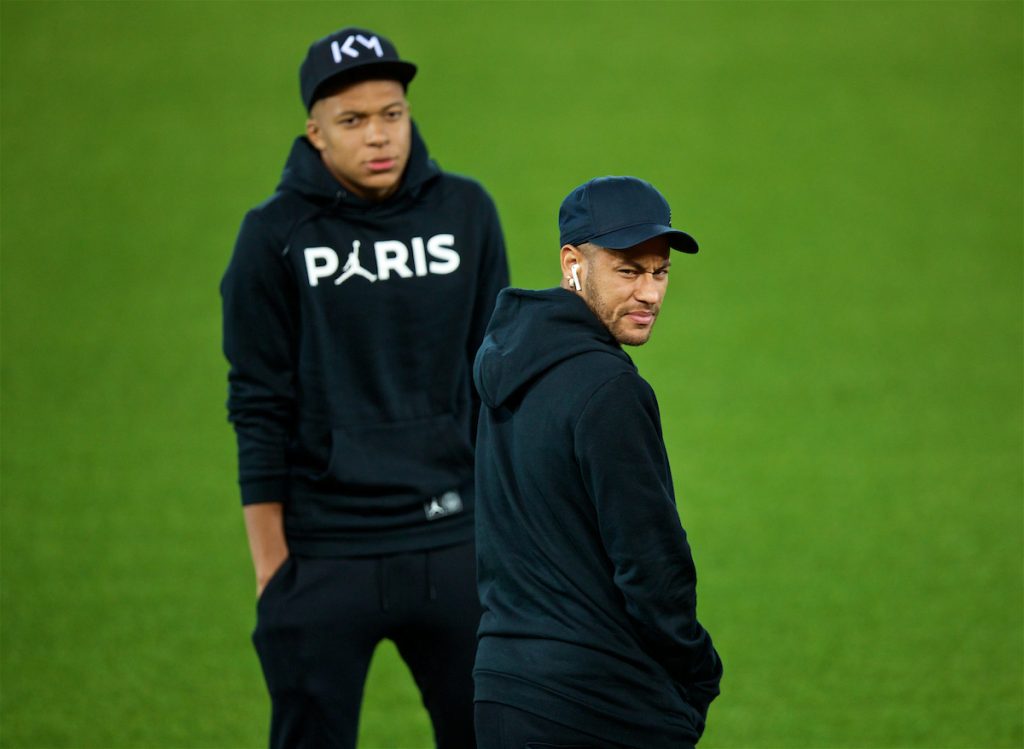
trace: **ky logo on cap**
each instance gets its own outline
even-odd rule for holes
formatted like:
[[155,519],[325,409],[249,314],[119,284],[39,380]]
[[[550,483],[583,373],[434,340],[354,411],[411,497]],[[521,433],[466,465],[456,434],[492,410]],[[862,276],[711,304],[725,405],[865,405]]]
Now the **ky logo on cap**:
[[373,50],[377,57],[383,57],[383,51],[380,41],[376,35],[370,37],[366,37],[360,34],[350,35],[341,43],[336,40],[331,43],[331,50],[335,63],[340,63],[344,62],[345,56],[356,58],[360,57],[360,51],[356,49],[353,45],[357,42],[367,50]]

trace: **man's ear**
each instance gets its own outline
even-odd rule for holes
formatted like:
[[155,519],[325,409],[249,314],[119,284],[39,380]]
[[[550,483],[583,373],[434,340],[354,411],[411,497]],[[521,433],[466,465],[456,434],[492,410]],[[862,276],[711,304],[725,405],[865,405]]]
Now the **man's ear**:
[[561,249],[561,268],[563,280],[561,285],[565,288],[574,291],[581,291],[580,280],[580,273],[585,258],[582,251],[577,247],[570,244],[565,244]]
[[307,138],[316,149],[320,151],[323,151],[326,145],[320,133],[320,129],[318,124],[314,118],[311,115],[306,122],[306,134]]
[[570,244],[562,245],[561,252],[561,269],[563,277],[569,277],[571,273],[571,267],[574,263],[582,265],[583,257],[582,251],[577,247]]

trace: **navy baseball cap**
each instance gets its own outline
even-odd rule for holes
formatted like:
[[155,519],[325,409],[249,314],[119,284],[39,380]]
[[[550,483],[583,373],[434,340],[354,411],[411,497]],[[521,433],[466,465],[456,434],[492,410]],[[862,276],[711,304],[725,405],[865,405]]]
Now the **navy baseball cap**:
[[406,87],[416,74],[417,68],[414,64],[400,59],[397,50],[390,40],[372,31],[363,28],[347,27],[313,42],[300,68],[300,88],[302,100],[308,111],[322,94],[321,88],[327,83],[338,84],[352,83],[375,78],[396,80]]
[[560,244],[576,245],[589,242],[608,249],[619,250],[627,249],[657,236],[668,236],[671,248],[690,254],[699,252],[697,242],[688,234],[671,227],[671,210],[665,198],[649,183],[636,177],[622,176],[607,176],[593,179],[573,189],[563,201],[559,211]]

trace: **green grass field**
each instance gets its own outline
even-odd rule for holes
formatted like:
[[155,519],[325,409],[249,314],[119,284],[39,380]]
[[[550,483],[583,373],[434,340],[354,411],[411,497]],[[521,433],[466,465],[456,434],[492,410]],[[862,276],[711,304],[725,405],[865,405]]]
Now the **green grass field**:
[[[2,275],[2,589],[0,746],[7,747],[254,748],[265,745],[268,703],[249,636],[254,620],[254,587],[237,498],[233,434],[225,420],[226,365],[220,352],[218,283],[244,210],[270,194],[302,117],[296,70],[310,40],[344,25],[363,24],[390,36],[421,71],[410,92],[415,117],[442,166],[478,177],[494,195],[505,224],[514,285],[539,288],[557,283],[557,205],[572,186],[600,174],[637,174],[659,185],[703,251],[677,260],[668,301],[652,343],[634,357],[658,393],[683,516],[701,572],[700,609],[727,665],[722,698],[713,708],[702,749],[983,749],[1024,746],[1024,488],[1022,484],[1022,125],[1022,2],[610,2],[534,3],[34,2],[3,0],[0,9]],[[361,748],[429,747],[431,730],[411,681],[390,645],[381,647],[371,672],[361,730]]]

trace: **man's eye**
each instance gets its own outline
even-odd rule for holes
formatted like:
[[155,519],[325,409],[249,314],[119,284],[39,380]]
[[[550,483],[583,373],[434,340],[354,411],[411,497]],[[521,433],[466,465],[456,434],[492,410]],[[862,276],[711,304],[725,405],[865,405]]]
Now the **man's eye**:
[[349,117],[340,118],[339,123],[344,127],[350,127],[355,126],[358,122],[358,118],[353,116]]
[[667,277],[668,273],[669,273],[668,269],[660,269],[656,271],[655,271],[654,275],[657,277]]
[[620,269],[619,273],[626,277],[634,277],[637,275],[637,271],[630,269]]
[[395,121],[400,119],[402,115],[402,110],[393,110],[388,112],[385,115],[388,120]]

